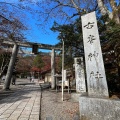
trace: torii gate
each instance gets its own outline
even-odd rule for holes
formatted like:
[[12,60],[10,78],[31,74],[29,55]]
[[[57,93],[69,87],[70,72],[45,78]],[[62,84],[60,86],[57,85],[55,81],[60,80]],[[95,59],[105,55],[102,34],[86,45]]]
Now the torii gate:
[[52,77],[51,82],[51,88],[54,89],[55,87],[55,50],[63,50],[60,48],[56,48],[55,46],[51,45],[36,43],[28,42],[14,41],[14,42],[11,40],[3,40],[2,43],[5,44],[14,45],[12,52],[11,58],[9,64],[6,77],[5,82],[3,89],[5,90],[9,90],[12,75],[13,71],[13,69],[17,55],[19,47],[19,46],[24,47],[32,48],[34,46],[32,45],[36,45],[38,48],[42,49],[45,49],[52,50],[51,57],[51,79]]

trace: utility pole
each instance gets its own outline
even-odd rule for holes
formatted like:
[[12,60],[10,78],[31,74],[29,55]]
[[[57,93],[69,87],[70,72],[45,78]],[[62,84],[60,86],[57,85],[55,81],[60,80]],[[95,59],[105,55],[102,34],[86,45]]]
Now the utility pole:
[[62,101],[64,101],[64,40],[62,38]]

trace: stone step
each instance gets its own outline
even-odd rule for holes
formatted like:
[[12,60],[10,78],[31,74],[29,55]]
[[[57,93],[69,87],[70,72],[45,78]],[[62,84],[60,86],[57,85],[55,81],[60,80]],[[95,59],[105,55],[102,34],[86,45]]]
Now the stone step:
[[[80,120],[79,115],[75,115],[73,119],[74,120]],[[50,117],[46,117],[46,120],[53,120],[52,116],[48,116]],[[61,120],[65,120],[62,118],[58,119]]]

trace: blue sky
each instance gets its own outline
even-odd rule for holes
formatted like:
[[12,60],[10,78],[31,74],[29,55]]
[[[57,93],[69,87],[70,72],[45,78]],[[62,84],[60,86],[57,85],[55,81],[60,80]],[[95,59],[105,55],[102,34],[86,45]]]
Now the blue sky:
[[42,29],[42,26],[40,29],[40,25],[39,27],[36,23],[40,24],[39,23],[38,21],[37,23],[35,19],[31,18],[29,18],[29,23],[28,21],[29,27],[28,26],[29,30],[25,32],[27,32],[28,33],[26,37],[27,37],[28,40],[32,42],[36,42],[45,44],[49,44],[54,45],[58,43],[60,41],[56,39],[58,38],[57,37],[58,33],[56,33],[50,30],[50,27],[52,27],[53,23],[50,23],[52,24],[46,27],[45,25],[46,28]]
[[[27,19],[28,19],[27,23],[28,27],[28,30],[25,32],[27,33],[25,37],[27,38],[27,40],[32,42],[37,43],[47,44],[54,45],[58,43],[60,41],[57,39],[58,33],[51,31],[50,28],[52,27],[54,20],[48,21],[50,22],[45,24],[47,25],[40,26],[42,25],[38,25],[42,23],[38,20],[36,19],[38,18],[34,17],[34,15],[28,15]],[[39,49],[39,51],[45,52],[49,52],[52,50]],[[30,50],[29,48],[28,50]]]
[[[38,14],[36,13],[32,14],[28,14],[27,12],[26,20],[27,18],[26,22],[28,29],[28,31],[26,31],[27,35],[26,36],[28,41],[41,43],[45,44],[49,44],[54,45],[58,43],[60,41],[58,40],[57,39],[58,33],[56,33],[50,30],[51,26],[52,27],[54,20],[52,19],[47,23],[44,25],[43,21],[40,21],[38,17]],[[42,26],[38,24],[41,24],[42,22],[43,24]]]
[[[59,41],[57,38],[58,34],[59,33],[56,33],[50,30],[51,26],[52,28],[53,22],[50,22],[52,23],[48,25],[43,27],[42,25],[41,27],[36,24],[40,24],[40,22],[35,19],[31,16],[29,14],[28,23],[27,21],[28,29],[26,32],[26,36],[25,36],[29,42],[30,41],[36,43],[48,44],[53,45],[57,44]],[[46,52],[50,52],[50,50],[47,50],[39,49],[39,51]]]

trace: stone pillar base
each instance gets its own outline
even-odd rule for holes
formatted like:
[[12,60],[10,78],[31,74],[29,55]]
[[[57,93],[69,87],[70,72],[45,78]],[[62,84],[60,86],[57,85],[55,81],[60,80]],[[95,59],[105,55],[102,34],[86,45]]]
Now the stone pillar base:
[[77,102],[79,102],[79,98],[82,94],[83,97],[83,95],[86,96],[87,96],[87,93],[85,92],[83,93],[71,93],[71,99]]
[[80,120],[120,120],[120,100],[105,99],[97,98],[88,97],[84,96],[80,96],[79,98],[80,114]]

